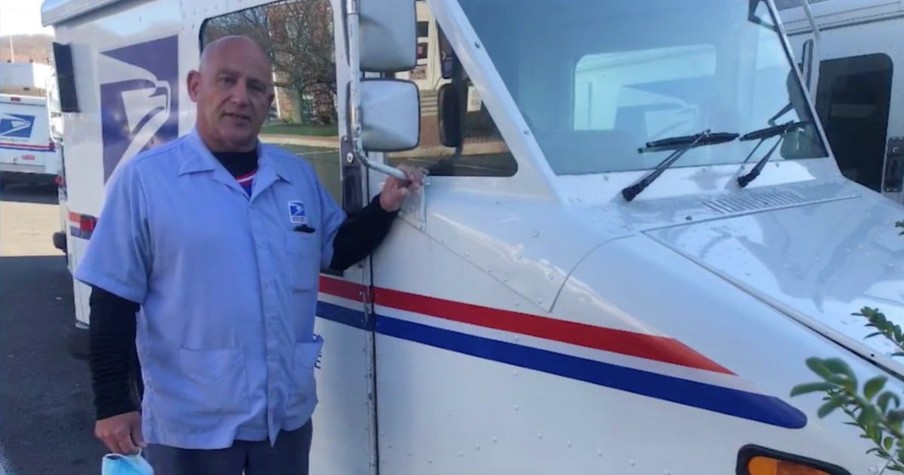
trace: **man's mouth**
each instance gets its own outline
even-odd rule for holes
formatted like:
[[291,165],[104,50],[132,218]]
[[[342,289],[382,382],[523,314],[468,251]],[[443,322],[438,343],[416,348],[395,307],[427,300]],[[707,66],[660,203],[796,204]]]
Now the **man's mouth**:
[[244,114],[234,113],[224,113],[224,117],[237,121],[250,122],[251,118],[250,116]]

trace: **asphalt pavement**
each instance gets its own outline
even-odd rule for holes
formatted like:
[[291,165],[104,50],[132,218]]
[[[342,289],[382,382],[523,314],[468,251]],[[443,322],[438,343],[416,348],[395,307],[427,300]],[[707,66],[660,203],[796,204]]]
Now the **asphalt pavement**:
[[74,312],[72,281],[66,266],[66,257],[52,246],[51,236],[60,226],[55,188],[11,186],[0,193],[0,475],[100,475],[100,461],[105,452],[101,443],[94,438],[90,380],[86,363],[72,358],[67,353],[66,336],[73,324]]

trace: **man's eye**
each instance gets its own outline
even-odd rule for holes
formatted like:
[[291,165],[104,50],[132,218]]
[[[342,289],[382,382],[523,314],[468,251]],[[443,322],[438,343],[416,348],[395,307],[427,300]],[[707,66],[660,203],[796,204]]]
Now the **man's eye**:
[[220,83],[225,85],[229,85],[234,84],[235,81],[234,78],[228,77],[220,77],[219,80]]

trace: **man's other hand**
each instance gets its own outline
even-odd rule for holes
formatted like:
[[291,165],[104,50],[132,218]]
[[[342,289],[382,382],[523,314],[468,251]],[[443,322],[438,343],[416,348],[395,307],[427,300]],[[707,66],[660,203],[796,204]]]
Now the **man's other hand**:
[[401,180],[392,176],[388,176],[381,193],[380,200],[380,204],[383,209],[388,212],[394,212],[400,209],[405,200],[410,193],[418,191],[423,185],[424,178],[427,173],[427,169],[413,167],[409,165],[401,165],[396,167],[407,175],[407,180]]
[[138,453],[145,445],[143,440],[141,424],[141,416],[137,411],[121,414],[97,421],[95,429],[95,434],[106,446],[111,452],[124,455],[133,455]]

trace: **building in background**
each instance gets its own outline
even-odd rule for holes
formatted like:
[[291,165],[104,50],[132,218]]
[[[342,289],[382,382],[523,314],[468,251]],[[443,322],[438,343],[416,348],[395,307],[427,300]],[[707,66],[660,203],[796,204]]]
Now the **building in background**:
[[15,94],[35,96],[43,96],[54,87],[53,83],[54,79],[53,70],[52,66],[47,64],[31,63],[23,63],[0,63],[0,93],[9,94]]

